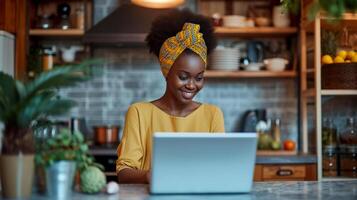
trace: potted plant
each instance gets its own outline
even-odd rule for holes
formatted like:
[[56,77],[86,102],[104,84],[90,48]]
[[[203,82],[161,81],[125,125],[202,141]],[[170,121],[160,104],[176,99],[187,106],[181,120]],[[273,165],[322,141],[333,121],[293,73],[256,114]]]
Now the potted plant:
[[[69,129],[65,128],[60,130],[59,134],[47,139],[41,143],[39,143],[36,149],[38,150],[35,156],[36,164],[44,167],[46,176],[46,186],[47,194],[51,197],[63,199],[64,198],[68,199],[71,193],[76,170],[80,173],[90,167],[100,168],[102,168],[102,166],[94,162],[94,158],[88,155],[88,146],[85,142],[83,136],[80,132],[76,131],[72,133]],[[106,183],[106,179],[104,173],[99,170],[99,175],[97,174],[96,179],[92,181],[96,184],[95,186],[100,189],[104,187]]]
[[26,83],[19,81],[4,73],[0,72],[0,121],[4,124],[2,152],[0,161],[2,188],[2,195],[5,197],[16,198],[27,197],[31,194],[34,163],[34,143],[32,131],[32,126],[37,119],[66,113],[75,104],[72,100],[62,99],[57,96],[58,88],[71,86],[79,82],[89,79],[92,72],[88,65],[93,64],[93,60],[74,66],[65,66],[56,68],[50,71],[39,74],[37,78],[30,82]]

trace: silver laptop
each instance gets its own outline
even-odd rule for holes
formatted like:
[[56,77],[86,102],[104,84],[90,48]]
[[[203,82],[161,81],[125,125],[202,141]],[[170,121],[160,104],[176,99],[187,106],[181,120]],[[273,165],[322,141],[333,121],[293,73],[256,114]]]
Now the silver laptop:
[[150,192],[153,194],[169,194],[212,193],[246,193],[250,192],[252,187],[257,145],[257,133],[229,133],[223,134],[201,133],[177,133],[163,132],[154,134],[153,143],[153,147]]

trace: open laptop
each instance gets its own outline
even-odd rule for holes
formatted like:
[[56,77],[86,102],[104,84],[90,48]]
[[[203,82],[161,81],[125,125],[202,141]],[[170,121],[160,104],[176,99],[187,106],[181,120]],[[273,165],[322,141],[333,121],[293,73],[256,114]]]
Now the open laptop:
[[201,133],[178,133],[162,132],[160,133],[155,133],[153,139],[153,146],[150,191],[153,194],[178,194],[209,193],[246,193],[250,192],[252,187],[257,145],[257,133],[227,133],[223,134]]

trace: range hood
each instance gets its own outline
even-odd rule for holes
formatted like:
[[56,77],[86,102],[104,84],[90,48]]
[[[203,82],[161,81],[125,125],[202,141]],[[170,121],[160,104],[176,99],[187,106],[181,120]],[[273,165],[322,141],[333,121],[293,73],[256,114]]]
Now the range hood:
[[146,36],[150,30],[152,21],[158,16],[169,12],[174,9],[152,9],[138,6],[131,4],[125,4],[120,6],[112,13],[99,22],[89,30],[85,34],[83,40],[85,43],[104,44],[110,44],[133,43],[144,43]]

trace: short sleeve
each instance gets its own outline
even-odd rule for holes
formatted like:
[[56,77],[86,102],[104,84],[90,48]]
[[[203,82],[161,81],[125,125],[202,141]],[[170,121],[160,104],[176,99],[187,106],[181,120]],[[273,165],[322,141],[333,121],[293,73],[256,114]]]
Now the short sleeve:
[[140,135],[140,123],[138,110],[134,106],[130,106],[126,115],[124,128],[123,131],[123,136],[120,144],[117,150],[118,158],[116,162],[116,168],[117,174],[121,170],[125,168],[139,169],[141,165],[141,161],[143,156],[143,150],[142,143]]
[[212,123],[212,132],[225,132],[224,123],[224,117],[222,112],[220,108],[216,107]]

